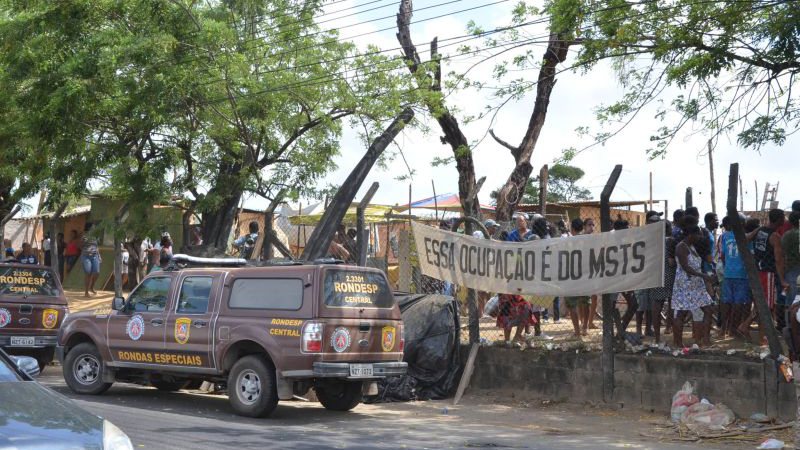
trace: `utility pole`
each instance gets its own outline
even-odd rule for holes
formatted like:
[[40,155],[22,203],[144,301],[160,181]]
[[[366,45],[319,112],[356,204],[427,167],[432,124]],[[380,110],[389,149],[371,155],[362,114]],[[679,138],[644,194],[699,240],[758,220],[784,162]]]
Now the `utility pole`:
[[758,185],[757,180],[754,180],[755,190],[755,203],[756,201],[755,211],[759,211],[759,204]]
[[649,206],[648,210],[652,210],[653,208],[653,175],[652,170],[649,174]]
[[[711,140],[709,140],[708,143],[709,171],[710,169],[711,194],[711,200],[712,211],[715,215],[716,213],[715,188],[714,172],[713,157],[712,153],[713,149]],[[652,186],[652,180],[651,183]]]

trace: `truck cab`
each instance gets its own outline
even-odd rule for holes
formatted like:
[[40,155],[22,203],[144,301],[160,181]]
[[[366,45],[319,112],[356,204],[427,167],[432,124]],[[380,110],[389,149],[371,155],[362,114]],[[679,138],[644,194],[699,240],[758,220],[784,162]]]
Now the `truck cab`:
[[[192,382],[209,381],[226,386],[232,407],[238,414],[254,417],[267,416],[279,402],[314,389],[324,407],[336,410],[350,410],[360,402],[362,393],[376,389],[375,382],[381,377],[404,374],[402,326],[399,309],[382,271],[367,268],[327,264],[299,264],[257,267],[223,261],[203,267],[175,264],[172,269],[151,274],[125,298],[117,298],[108,310],[75,314],[65,323],[59,336],[59,352],[67,384],[74,391],[86,394],[101,394],[115,381],[145,382],[164,390],[178,390]],[[201,259],[176,255],[174,260],[205,261]]]
[[43,266],[13,263],[0,263],[0,346],[11,355],[31,356],[37,359],[41,371],[53,360],[57,339],[58,329],[68,314],[68,304],[59,280],[51,268]]

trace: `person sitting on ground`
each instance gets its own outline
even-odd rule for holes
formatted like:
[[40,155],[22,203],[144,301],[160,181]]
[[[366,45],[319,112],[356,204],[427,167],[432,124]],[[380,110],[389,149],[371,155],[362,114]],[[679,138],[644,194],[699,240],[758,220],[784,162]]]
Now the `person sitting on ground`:
[[697,224],[697,219],[692,216],[685,216],[683,226],[684,239],[677,245],[676,256],[678,264],[673,291],[673,307],[675,315],[673,321],[674,345],[679,348],[683,347],[683,320],[686,313],[692,314],[692,331],[695,343],[702,347],[710,344],[710,337],[709,333],[712,316],[712,309],[713,301],[707,290],[706,283],[712,283],[715,279],[713,275],[702,272],[702,259],[695,248],[696,244],[705,238]]
[[17,257],[17,261],[22,264],[38,265],[39,262],[37,256],[33,253],[31,245],[26,242],[22,244],[22,250]]
[[[525,346],[525,341],[523,335],[523,330],[527,329],[531,324],[535,324],[536,320],[532,313],[531,304],[520,295],[510,294],[499,294],[498,314],[496,322],[496,326],[503,329],[504,333],[504,342],[506,346],[511,347],[512,345],[521,346]],[[511,337],[511,329],[516,326],[516,330],[512,342]]]
[[[588,329],[590,298],[587,296],[574,296],[565,298],[566,305],[569,310],[571,320],[573,325],[575,337],[579,338],[588,334],[587,327]],[[581,234],[584,228],[583,221],[581,218],[574,218],[571,222],[571,236],[577,236]]]

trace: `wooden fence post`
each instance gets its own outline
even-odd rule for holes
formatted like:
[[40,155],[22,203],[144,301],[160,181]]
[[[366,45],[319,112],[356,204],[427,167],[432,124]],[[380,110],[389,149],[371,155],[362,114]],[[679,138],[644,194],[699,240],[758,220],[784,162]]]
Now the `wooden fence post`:
[[[604,402],[609,403],[614,400],[614,321],[613,317],[615,309],[615,301],[616,295],[608,293],[602,294],[603,330],[602,364],[603,376],[603,396]],[[620,176],[622,169],[622,165],[616,165],[609,178],[601,194],[601,220],[601,232],[608,232],[612,230],[610,207],[610,197]]]

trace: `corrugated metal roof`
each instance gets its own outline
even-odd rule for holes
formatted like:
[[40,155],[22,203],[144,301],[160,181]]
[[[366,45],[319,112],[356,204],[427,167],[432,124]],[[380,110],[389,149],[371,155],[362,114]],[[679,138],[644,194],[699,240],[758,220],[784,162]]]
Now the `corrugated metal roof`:
[[[70,210],[62,213],[61,218],[68,218],[77,216],[87,214],[92,210],[90,205],[85,206],[80,206]],[[54,212],[46,212],[37,215],[26,217],[19,218],[19,220],[27,220],[44,219],[51,218]]]

